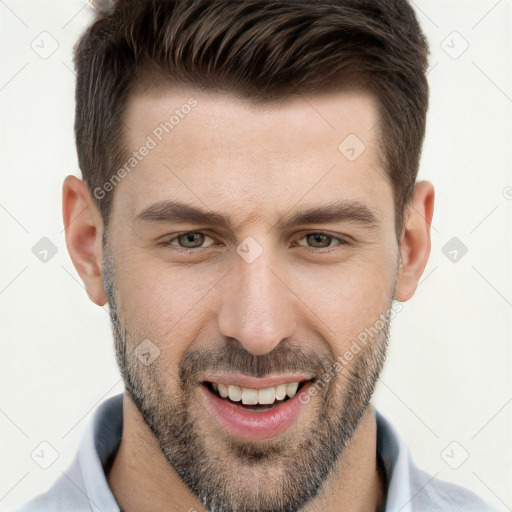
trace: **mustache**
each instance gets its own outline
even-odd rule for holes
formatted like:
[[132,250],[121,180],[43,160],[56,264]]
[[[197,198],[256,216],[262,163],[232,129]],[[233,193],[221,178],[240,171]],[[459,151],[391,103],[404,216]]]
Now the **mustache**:
[[311,374],[318,378],[326,372],[336,361],[332,352],[309,352],[301,347],[282,344],[277,345],[271,352],[261,355],[255,355],[249,352],[239,342],[236,342],[219,347],[213,348],[189,348],[184,355],[179,365],[179,378],[184,387],[202,382],[209,372],[230,373],[238,373],[253,377],[261,378],[271,374],[304,373]]

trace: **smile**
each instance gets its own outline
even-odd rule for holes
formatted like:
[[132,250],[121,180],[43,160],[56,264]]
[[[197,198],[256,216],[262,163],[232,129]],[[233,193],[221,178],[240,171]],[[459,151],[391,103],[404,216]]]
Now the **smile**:
[[232,435],[248,440],[264,439],[278,435],[290,427],[295,422],[300,411],[305,406],[299,399],[300,392],[306,392],[313,380],[296,380],[291,382],[282,382],[272,386],[260,387],[249,387],[223,382],[207,381],[203,382],[201,388],[209,407],[217,421]]
[[298,382],[293,382],[289,383],[283,383],[278,385],[261,389],[242,387],[233,384],[228,385],[221,383],[210,383],[212,390],[219,396],[234,402],[240,402],[244,405],[276,405],[280,402],[295,396],[299,388],[304,383]]

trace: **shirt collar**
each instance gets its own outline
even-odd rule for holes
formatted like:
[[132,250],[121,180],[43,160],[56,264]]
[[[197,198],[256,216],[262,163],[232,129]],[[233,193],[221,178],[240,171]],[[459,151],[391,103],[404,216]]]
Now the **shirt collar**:
[[412,499],[410,487],[410,470],[411,464],[408,447],[401,435],[392,423],[383,416],[379,411],[375,410],[375,414],[377,426],[377,452],[380,456],[384,465],[388,486],[385,512],[412,512],[412,508],[411,503]]
[[[123,394],[119,394],[106,400],[98,406],[93,416],[88,422],[81,439],[78,451],[78,457],[87,493],[93,512],[119,512],[120,509],[109,486],[105,475],[104,468],[115,457],[121,441],[123,422]],[[377,426],[377,453],[381,457],[385,469],[387,484],[387,498],[385,512],[412,512],[411,504],[410,477],[409,471],[410,467],[409,450],[404,440],[398,431],[379,411],[374,410]]]
[[78,450],[78,457],[87,493],[93,512],[119,512],[120,508],[108,484],[104,471],[104,467],[117,453],[121,440],[123,421],[123,394],[119,394],[106,400],[99,405],[86,427],[81,439]]

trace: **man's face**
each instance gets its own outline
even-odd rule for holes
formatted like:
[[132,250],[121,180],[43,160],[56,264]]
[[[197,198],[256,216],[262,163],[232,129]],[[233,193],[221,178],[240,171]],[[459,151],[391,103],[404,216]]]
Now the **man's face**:
[[[211,511],[297,510],[316,494],[335,469],[368,404],[384,360],[389,325],[381,320],[392,305],[398,260],[392,190],[378,155],[378,120],[375,99],[363,92],[304,97],[257,107],[224,95],[175,91],[132,95],[125,114],[127,144],[134,151],[145,145],[149,150],[116,187],[103,269],[113,324],[117,358],[130,396],[158,441],[163,454],[188,486]],[[341,215],[312,216],[291,222],[298,213],[339,203]],[[184,210],[168,201],[185,204],[211,213],[205,219],[184,218]],[[180,115],[173,128],[161,129],[178,108]],[[313,394],[310,389],[329,372],[333,375]],[[181,108],[191,96],[198,102],[193,108]],[[357,337],[364,332],[374,332],[363,345]],[[213,214],[221,214],[230,225],[221,224]],[[353,357],[343,356],[352,349]]]

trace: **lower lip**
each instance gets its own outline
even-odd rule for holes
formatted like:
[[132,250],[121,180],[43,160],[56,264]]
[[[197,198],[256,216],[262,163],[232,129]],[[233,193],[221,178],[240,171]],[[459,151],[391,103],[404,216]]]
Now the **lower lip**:
[[204,384],[200,386],[204,395],[217,420],[222,425],[233,435],[248,440],[260,440],[276,436],[286,430],[293,424],[304,405],[299,398],[302,393],[306,393],[312,382],[307,382],[294,397],[287,400],[271,410],[261,412],[248,409],[219,397],[208,389]]

